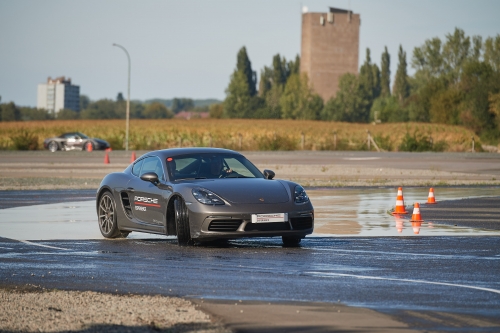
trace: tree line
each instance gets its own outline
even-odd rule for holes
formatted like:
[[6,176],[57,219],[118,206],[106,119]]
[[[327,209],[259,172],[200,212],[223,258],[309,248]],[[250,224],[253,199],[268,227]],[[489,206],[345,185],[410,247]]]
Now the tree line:
[[391,88],[390,55],[386,47],[381,57],[380,66],[372,62],[370,49],[366,50],[365,60],[357,74],[344,74],[339,80],[339,89],[334,97],[325,102],[311,89],[306,75],[299,72],[300,58],[288,62],[278,54],[274,56],[270,67],[265,66],[260,72],[259,87],[245,47],[241,48],[237,55],[237,63],[226,91],[226,99],[212,116],[231,118],[272,118],[326,120],[365,123],[374,121],[389,122],[404,122],[411,121],[462,125],[473,130],[486,142],[500,139],[500,35],[483,39],[479,36],[467,36],[463,30],[456,28],[454,32],[446,35],[444,41],[437,37],[428,40],[422,45],[414,49],[409,63],[415,71],[413,76],[408,75],[407,52],[400,45],[397,57],[398,64],[395,78]]
[[[116,100],[104,99],[93,101],[86,95],[80,95],[80,111],[76,111],[68,109],[63,109],[55,114],[47,110],[30,107],[21,107],[12,102],[8,103],[0,104],[0,121],[20,121],[60,119],[64,120],[79,119],[124,119],[126,116],[126,102],[122,93],[118,93]],[[208,112],[210,106],[206,104],[212,101],[203,101],[201,106],[195,106],[196,102],[192,99],[188,98],[175,98],[171,100],[152,100],[145,103],[138,101],[130,101],[130,117],[134,119],[167,119],[172,118],[181,111]]]

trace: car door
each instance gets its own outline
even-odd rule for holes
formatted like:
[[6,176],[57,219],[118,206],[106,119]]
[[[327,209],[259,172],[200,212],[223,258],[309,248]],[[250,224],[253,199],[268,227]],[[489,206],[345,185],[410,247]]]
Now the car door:
[[75,134],[75,139],[74,148],[76,149],[83,150],[83,144],[84,140],[77,134]]
[[130,180],[127,187],[131,204],[132,213],[135,218],[141,222],[154,225],[161,226],[165,225],[166,204],[163,199],[163,190],[159,189],[156,185],[150,182],[140,179],[140,176],[148,172],[156,172],[159,180],[164,182],[165,178],[162,164],[159,158],[154,156],[155,157],[148,157],[140,161],[142,164],[140,167],[140,171],[137,176]]
[[64,135],[64,139],[63,145],[65,146],[66,150],[73,150],[77,144],[77,138],[75,134],[73,133],[69,133]]

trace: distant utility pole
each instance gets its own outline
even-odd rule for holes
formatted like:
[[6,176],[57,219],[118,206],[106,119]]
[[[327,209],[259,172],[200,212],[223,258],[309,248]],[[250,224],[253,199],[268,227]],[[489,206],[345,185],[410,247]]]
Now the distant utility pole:
[[126,53],[128,60],[128,90],[127,94],[126,115],[126,131],[125,146],[125,150],[128,151],[129,143],[129,124],[130,104],[130,81],[131,63],[129,54],[127,50],[122,46],[114,43],[113,46],[115,46],[121,48]]

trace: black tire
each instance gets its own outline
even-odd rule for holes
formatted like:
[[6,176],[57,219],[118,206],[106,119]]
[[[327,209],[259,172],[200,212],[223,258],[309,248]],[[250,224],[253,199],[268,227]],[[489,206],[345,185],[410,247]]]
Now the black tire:
[[187,207],[183,199],[181,198],[176,198],[174,201],[174,207],[175,219],[177,234],[178,244],[182,246],[191,245],[192,243],[190,232],[189,217]]
[[302,238],[300,237],[294,237],[286,236],[282,236],[283,245],[286,247],[295,247],[299,246]]
[[121,232],[118,228],[117,222],[117,218],[116,203],[113,196],[109,191],[105,191],[101,196],[99,200],[98,213],[98,222],[100,231],[102,235],[106,238],[124,238],[128,236],[129,232]]
[[89,144],[91,146],[91,150],[90,151],[93,151],[95,148],[94,144],[90,141],[87,141],[84,145],[84,149],[82,150],[87,151],[89,151]]
[[57,152],[55,151],[59,150],[59,146],[57,142],[53,141],[50,141],[47,146],[48,150],[52,152]]

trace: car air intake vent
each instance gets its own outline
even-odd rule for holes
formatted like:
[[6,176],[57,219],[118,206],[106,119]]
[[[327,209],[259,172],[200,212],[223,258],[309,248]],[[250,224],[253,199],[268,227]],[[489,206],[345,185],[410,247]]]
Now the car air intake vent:
[[279,222],[275,223],[248,223],[245,228],[245,231],[279,231],[290,230],[290,224],[287,222]]
[[127,216],[130,218],[132,218],[132,213],[131,209],[130,200],[127,193],[125,192],[121,192],[121,196],[123,207]]
[[215,231],[222,232],[235,231],[238,229],[242,222],[242,220],[213,220],[215,221],[211,221],[208,227],[209,232],[210,231]]
[[313,221],[312,217],[298,217],[296,218],[291,218],[291,222],[293,229],[297,230],[310,229],[313,227]]

